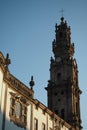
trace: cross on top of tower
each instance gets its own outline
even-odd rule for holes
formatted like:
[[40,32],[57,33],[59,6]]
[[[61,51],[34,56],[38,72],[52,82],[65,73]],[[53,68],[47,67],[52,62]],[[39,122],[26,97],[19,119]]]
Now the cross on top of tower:
[[62,8],[61,10],[60,13],[61,11],[61,15],[63,18],[64,11]]

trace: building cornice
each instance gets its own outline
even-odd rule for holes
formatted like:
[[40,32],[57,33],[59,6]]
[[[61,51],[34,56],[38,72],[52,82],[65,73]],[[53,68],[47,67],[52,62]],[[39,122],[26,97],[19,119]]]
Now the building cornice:
[[21,92],[22,95],[27,96],[33,98],[34,92],[34,91],[30,89],[20,81],[11,74],[9,73],[8,75],[4,77],[4,81],[8,83],[9,85],[9,87],[13,88],[15,90],[19,93]]

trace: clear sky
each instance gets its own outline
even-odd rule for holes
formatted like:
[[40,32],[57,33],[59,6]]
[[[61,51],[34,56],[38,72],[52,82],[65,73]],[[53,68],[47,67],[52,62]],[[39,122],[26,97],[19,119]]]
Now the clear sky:
[[50,66],[50,57],[53,56],[52,49],[52,42],[55,37],[55,25],[56,23],[60,24],[61,12],[60,12],[63,7],[64,11],[64,16],[65,20],[67,20],[68,25],[71,26],[71,41],[75,43],[75,53],[74,57],[76,58],[78,66],[79,74],[79,86],[80,88],[83,92],[81,96],[81,114],[82,120],[83,130],[87,130],[87,0],[0,0],[0,52],[1,50],[5,56],[7,52],[8,53],[9,53],[11,61],[11,65],[9,67],[11,73],[20,80],[28,86],[29,86],[29,83],[31,75],[35,76],[34,77],[35,83],[34,89],[35,93],[34,97],[41,101],[43,104],[47,105],[47,95],[45,90],[44,87],[46,87],[50,76],[49,70]]

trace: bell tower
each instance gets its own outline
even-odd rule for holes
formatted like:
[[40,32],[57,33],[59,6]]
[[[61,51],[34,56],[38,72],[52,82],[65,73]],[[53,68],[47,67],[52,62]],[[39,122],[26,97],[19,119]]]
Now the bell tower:
[[71,33],[70,28],[67,24],[67,23],[62,16],[61,20],[60,25],[55,24],[55,38],[52,44],[52,50],[54,54],[54,58],[51,57],[50,70],[50,80],[48,81],[48,85],[45,89],[47,90],[48,100],[48,108],[50,109],[67,122],[71,125],[77,130],[81,130],[82,129],[81,125],[80,110],[80,98],[81,90],[79,89],[78,78],[78,67],[76,61],[73,57],[74,53],[74,43],[71,43]]

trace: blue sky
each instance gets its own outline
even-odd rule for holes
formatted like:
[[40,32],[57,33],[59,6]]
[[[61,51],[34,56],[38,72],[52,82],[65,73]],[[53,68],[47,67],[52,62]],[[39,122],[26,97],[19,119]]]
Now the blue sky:
[[80,89],[84,92],[81,96],[81,114],[82,120],[83,130],[87,130],[87,100],[86,102],[87,94],[87,69],[86,71],[87,63],[87,13],[87,1],[85,0],[31,0],[0,0],[0,52],[1,50],[5,56],[7,52],[8,53],[9,53],[11,61],[11,65],[9,67],[11,73],[28,86],[29,86],[29,83],[31,75],[35,76],[34,77],[35,83],[34,89],[35,93],[35,98],[36,98],[46,105],[47,105],[47,95],[45,90],[44,87],[46,87],[50,76],[49,70],[50,66],[50,57],[53,56],[52,49],[52,42],[55,37],[55,25],[56,23],[60,24],[61,12],[60,12],[63,7],[64,11],[64,17],[68,24],[71,28],[71,41],[74,42],[75,46],[75,52],[74,57],[76,58],[78,66],[79,74],[79,83]]

